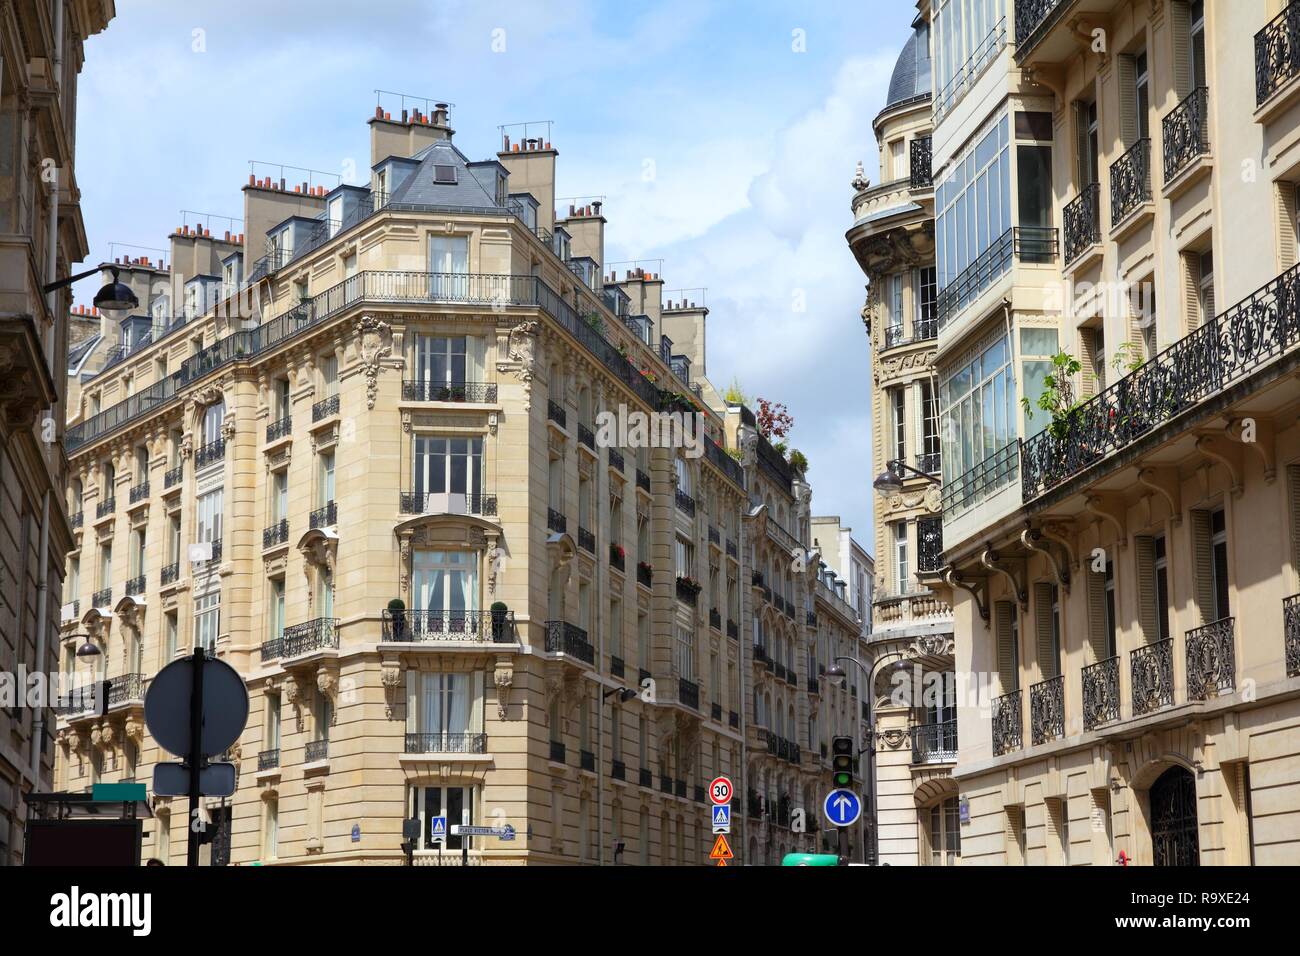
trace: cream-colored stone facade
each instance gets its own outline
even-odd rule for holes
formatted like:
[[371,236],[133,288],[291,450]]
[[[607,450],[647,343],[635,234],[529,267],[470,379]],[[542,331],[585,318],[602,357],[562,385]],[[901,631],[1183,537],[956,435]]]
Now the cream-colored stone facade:
[[0,866],[22,863],[24,850],[25,793],[50,791],[54,764],[51,712],[28,697],[27,677],[52,673],[58,638],[58,598],[65,554],[72,540],[68,514],[62,505],[67,466],[60,442],[66,388],[62,372],[70,338],[66,316],[72,298],[66,288],[46,294],[44,286],[73,274],[72,266],[86,257],[87,243],[75,173],[77,81],[85,59],[85,40],[103,30],[115,15],[113,0],[17,0],[0,8],[0,672],[6,673],[6,692],[16,696],[0,707]]
[[[1294,864],[1300,861],[1300,622],[1292,596],[1300,589],[1300,432],[1296,428],[1296,191],[1300,176],[1300,78],[1289,46],[1295,15],[1278,2],[1193,3],[1176,0],[979,3],[987,42],[963,40],[935,13],[936,87],[950,89],[934,130],[940,299],[937,367],[944,424],[944,576],[955,599],[960,749],[954,773],[962,801],[961,860],[985,864]],[[977,223],[1000,221],[990,243],[963,252],[944,237],[965,197],[964,174],[1012,183],[1004,217],[972,196]],[[1037,408],[1056,353],[1080,363],[1052,411]]]
[[[65,635],[87,629],[103,649],[100,674],[116,678],[106,719],[69,709],[59,727],[58,785],[77,791],[95,780],[149,779],[161,754],[142,724],[142,697],[157,670],[201,643],[244,675],[252,702],[247,729],[230,755],[240,771],[235,798],[212,812],[223,829],[213,854],[234,863],[403,863],[403,819],[421,819],[416,865],[461,864],[456,836],[440,851],[430,837],[434,819],[514,828],[517,838],[472,837],[468,863],[705,864],[712,842],[706,785],[727,773],[737,787],[731,840],[737,863],[774,862],[783,851],[815,845],[815,812],[797,822],[792,811],[819,799],[829,722],[815,723],[818,708],[855,720],[857,697],[815,679],[814,634],[856,648],[857,618],[808,563],[810,488],[758,433],[749,409],[724,405],[704,376],[703,307],[662,301],[662,277],[641,271],[606,275],[600,204],[554,213],[556,150],[546,139],[505,140],[494,160],[471,163],[453,146],[445,109],[371,119],[372,188],[299,186],[253,176],[245,188],[245,235],[173,234],[169,269],[145,261],[116,264],[150,311],[148,338],[109,328],[80,385],[69,440],[73,495],[86,516],[69,559],[78,588],[65,595]],[[683,412],[699,416],[706,436],[696,455],[605,431],[605,414]],[[184,859],[185,803],[157,797],[145,855]]]

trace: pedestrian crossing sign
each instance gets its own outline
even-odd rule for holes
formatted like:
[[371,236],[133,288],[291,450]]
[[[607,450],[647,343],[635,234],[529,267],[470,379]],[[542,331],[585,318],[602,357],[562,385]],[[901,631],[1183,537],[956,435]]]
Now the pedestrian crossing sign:
[[432,818],[431,825],[431,841],[437,843],[445,843],[447,834],[447,820],[446,816],[437,816]]

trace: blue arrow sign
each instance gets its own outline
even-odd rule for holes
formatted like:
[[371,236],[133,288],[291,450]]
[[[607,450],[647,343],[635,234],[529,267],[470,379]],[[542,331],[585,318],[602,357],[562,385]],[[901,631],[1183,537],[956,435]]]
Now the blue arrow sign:
[[824,815],[831,824],[838,827],[849,827],[858,821],[862,811],[862,801],[854,792],[844,789],[831,790],[825,799],[823,807]]
[[731,829],[730,804],[717,805],[712,808],[712,831],[715,833],[730,833]]

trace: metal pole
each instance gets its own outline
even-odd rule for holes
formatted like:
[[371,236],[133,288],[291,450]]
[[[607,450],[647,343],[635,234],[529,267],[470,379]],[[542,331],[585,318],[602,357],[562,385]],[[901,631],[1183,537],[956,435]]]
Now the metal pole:
[[190,776],[188,841],[187,846],[187,866],[194,867],[198,866],[200,832],[197,828],[202,754],[201,748],[203,684],[203,673],[205,665],[205,656],[202,646],[195,648],[192,656],[193,670],[192,689],[190,707],[190,752],[188,757]]

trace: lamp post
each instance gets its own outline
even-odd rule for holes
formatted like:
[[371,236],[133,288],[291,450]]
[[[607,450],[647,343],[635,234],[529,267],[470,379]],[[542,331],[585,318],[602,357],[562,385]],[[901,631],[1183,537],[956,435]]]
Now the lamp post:
[[[868,763],[866,777],[870,843],[869,847],[864,847],[864,854],[871,865],[878,865],[878,838],[877,829],[878,819],[876,795],[875,768],[874,714],[872,702],[872,670],[855,657],[837,656],[834,661],[850,661],[862,671],[866,681],[864,692],[867,703],[867,719],[866,724],[868,743],[866,750],[868,757]],[[834,662],[827,670],[826,675],[830,680],[841,681],[846,677],[846,671]]]
[[902,490],[904,478],[909,476],[920,477],[935,485],[941,485],[941,481],[932,475],[906,464],[900,459],[893,459],[886,462],[886,470],[876,477],[873,482],[874,489],[885,498],[898,493]]
[[[94,297],[93,304],[96,308],[109,311],[117,311],[137,308],[140,304],[137,296],[129,287],[119,281],[119,270],[111,267],[112,281],[104,285]],[[76,282],[100,272],[100,266],[43,285],[42,291],[47,294],[66,287]]]

